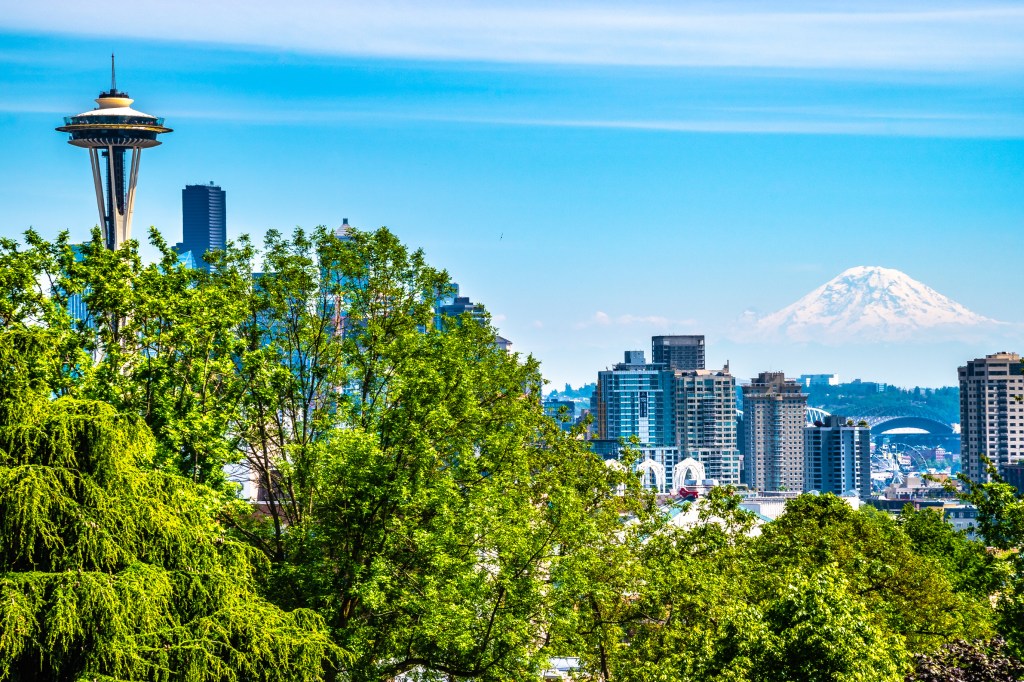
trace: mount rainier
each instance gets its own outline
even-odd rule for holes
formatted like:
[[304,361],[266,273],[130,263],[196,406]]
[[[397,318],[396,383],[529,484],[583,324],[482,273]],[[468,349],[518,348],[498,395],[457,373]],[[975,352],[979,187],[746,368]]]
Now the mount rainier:
[[874,266],[857,266],[849,269],[785,308],[756,320],[754,330],[757,336],[765,340],[770,338],[829,343],[909,341],[949,341],[1002,324],[995,320],[979,315],[898,270]]

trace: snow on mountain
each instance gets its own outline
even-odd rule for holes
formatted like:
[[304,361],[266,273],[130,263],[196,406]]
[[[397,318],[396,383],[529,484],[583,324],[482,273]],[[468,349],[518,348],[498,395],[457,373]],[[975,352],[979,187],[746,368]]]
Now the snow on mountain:
[[760,338],[783,338],[795,341],[816,341],[830,343],[904,341],[915,340],[928,341],[951,340],[1001,323],[977,314],[898,270],[874,266],[860,266],[850,268],[789,306],[757,320],[753,328]]

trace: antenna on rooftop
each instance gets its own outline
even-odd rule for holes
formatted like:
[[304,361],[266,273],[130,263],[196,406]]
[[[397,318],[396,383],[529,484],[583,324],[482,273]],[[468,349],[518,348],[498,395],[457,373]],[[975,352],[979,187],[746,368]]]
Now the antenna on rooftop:
[[115,56],[112,51],[111,58],[111,91],[114,92],[116,91],[116,86],[115,63]]

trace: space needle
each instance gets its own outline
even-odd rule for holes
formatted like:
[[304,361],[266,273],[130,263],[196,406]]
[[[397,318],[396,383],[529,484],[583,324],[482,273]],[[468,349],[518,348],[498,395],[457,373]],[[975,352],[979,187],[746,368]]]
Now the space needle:
[[[111,55],[111,88],[96,99],[98,108],[74,116],[64,117],[65,124],[55,130],[70,134],[69,144],[89,150],[98,209],[106,248],[115,250],[131,237],[131,224],[141,151],[162,144],[156,136],[173,131],[163,125],[163,119],[131,109],[134,101],[128,94],[117,89],[113,55]],[[130,165],[126,174],[126,154],[131,150]]]

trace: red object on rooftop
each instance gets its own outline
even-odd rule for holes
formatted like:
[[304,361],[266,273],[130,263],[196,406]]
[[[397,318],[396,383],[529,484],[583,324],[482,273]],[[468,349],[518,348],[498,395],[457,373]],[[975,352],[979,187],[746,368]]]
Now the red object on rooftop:
[[679,489],[678,494],[682,500],[697,500],[699,497],[699,491],[695,489],[691,489],[685,486],[684,486]]

